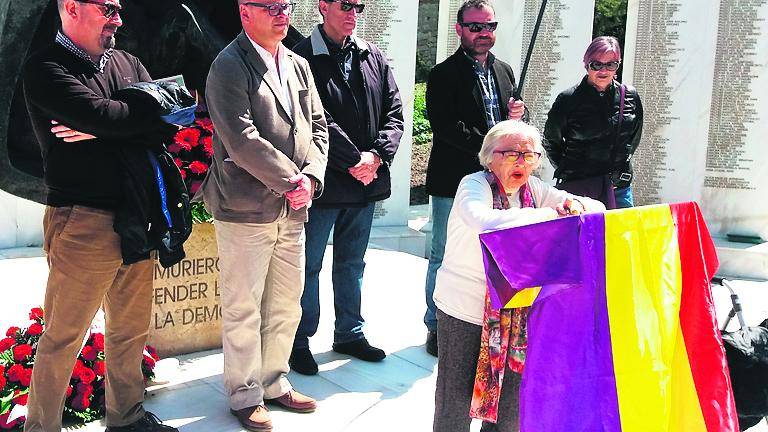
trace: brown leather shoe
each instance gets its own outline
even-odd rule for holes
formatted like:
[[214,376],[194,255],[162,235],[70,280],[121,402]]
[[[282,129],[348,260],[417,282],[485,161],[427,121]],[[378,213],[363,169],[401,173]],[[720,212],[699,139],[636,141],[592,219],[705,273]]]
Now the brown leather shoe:
[[239,421],[242,426],[249,431],[260,432],[272,432],[272,425],[268,410],[264,405],[256,405],[258,406],[249,407],[238,410],[231,409],[230,411]]
[[317,406],[315,399],[300,393],[294,390],[290,390],[289,392],[275,399],[265,399],[265,403],[271,403],[282,407],[290,411],[301,413],[310,413],[316,411]]

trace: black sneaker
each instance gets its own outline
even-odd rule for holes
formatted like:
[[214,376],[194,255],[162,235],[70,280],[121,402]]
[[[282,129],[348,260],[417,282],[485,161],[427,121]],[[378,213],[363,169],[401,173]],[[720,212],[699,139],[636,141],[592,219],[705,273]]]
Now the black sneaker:
[[290,368],[298,373],[305,375],[316,375],[318,372],[318,366],[312,355],[311,351],[307,348],[294,348],[291,353],[289,360]]
[[437,330],[429,330],[425,346],[426,352],[432,356],[437,357],[438,355]]
[[386,357],[386,353],[381,349],[371,346],[365,338],[363,338],[358,340],[346,343],[333,343],[333,351],[340,353],[349,355],[365,361],[373,362],[377,362],[382,360]]
[[147,411],[142,418],[129,425],[123,426],[108,426],[104,432],[179,432],[177,428],[165,425],[163,425],[158,417],[152,413]]

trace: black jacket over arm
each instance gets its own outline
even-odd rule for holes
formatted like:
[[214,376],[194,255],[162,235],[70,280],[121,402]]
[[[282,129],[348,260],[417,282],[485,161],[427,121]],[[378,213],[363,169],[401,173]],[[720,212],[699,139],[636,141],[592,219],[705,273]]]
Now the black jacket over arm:
[[[426,94],[427,112],[433,134],[433,142],[427,172],[426,188],[429,195],[445,197],[454,197],[460,181],[463,177],[482,169],[477,156],[482,144],[483,139],[488,130],[482,93],[471,61],[460,48],[451,56],[431,70],[428,78]],[[498,94],[501,119],[506,119],[508,115],[507,103],[515,89],[515,78],[511,67],[504,62],[494,58],[492,66]]]
[[639,95],[634,87],[626,85],[623,120],[619,132],[618,123],[620,104],[619,84],[615,82],[601,95],[584,77],[580,84],[564,91],[558,95],[548,115],[545,127],[543,143],[549,159],[556,170],[555,177],[564,180],[574,180],[607,174],[611,174],[615,187],[627,187],[630,181],[620,179],[622,173],[632,173],[630,158],[638,147],[642,135],[643,109]]

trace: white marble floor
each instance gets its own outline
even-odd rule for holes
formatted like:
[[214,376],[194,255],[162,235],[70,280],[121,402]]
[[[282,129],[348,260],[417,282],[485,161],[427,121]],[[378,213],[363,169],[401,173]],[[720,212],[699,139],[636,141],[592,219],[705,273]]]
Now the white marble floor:
[[[320,408],[314,414],[296,414],[274,409],[271,414],[276,431],[366,432],[373,431],[431,431],[436,365],[436,360],[424,352],[425,331],[421,321],[424,308],[423,285],[427,260],[403,253],[370,249],[366,256],[367,265],[364,283],[363,306],[367,322],[366,333],[370,341],[386,350],[388,355],[384,362],[373,364],[351,359],[330,351],[333,326],[329,263],[325,267],[321,275],[322,318],[318,334],[310,343],[320,366],[320,374],[312,378],[292,373],[288,377],[297,389],[318,399]],[[229,412],[222,385],[222,355],[219,350],[178,357],[181,366],[164,375],[171,380],[168,384],[151,387],[148,392],[146,407],[184,432],[233,432],[243,430]],[[0,302],[0,329],[23,320],[29,307],[41,303],[47,270],[44,257],[0,260],[0,288],[8,301]],[[738,282],[734,285],[742,297],[748,323],[753,325],[768,317],[768,283]],[[714,287],[719,318],[727,314],[729,303],[728,293],[722,287]],[[89,432],[103,431],[103,425],[98,422],[68,429]],[[753,427],[749,432],[768,432],[768,424]],[[479,431],[479,425],[474,423],[472,431]]]

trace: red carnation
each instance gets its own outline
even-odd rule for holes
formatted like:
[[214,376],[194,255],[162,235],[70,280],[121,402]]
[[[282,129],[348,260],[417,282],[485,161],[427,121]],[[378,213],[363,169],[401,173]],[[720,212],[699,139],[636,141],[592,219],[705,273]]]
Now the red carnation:
[[0,389],[2,389],[6,386],[7,382],[5,377],[2,371],[0,371]]
[[73,392],[73,388],[70,386],[68,386],[66,390],[66,397],[69,398],[72,394]]
[[8,422],[8,419],[11,413],[10,409],[9,411],[4,414],[0,415],[0,429],[7,430],[13,429],[16,425],[18,420],[19,419]]
[[90,397],[93,393],[93,387],[89,384],[83,383],[79,383],[76,387],[77,393],[79,396]]
[[15,339],[11,337],[8,337],[1,340],[0,341],[0,352],[4,352],[10,348],[16,343]]
[[188,151],[197,146],[199,142],[201,135],[201,131],[196,128],[185,128],[176,133],[174,139],[175,143],[182,149]]
[[195,180],[197,181],[193,181],[190,186],[190,192],[192,195],[196,194],[202,183],[203,182],[199,181]]
[[31,380],[32,370],[31,368],[28,369],[19,364],[15,364],[9,368],[7,374],[9,382],[17,382],[21,385],[25,387],[29,386]]
[[187,174],[186,170],[182,168],[181,170],[180,168],[180,172],[182,179],[186,179],[187,175]]
[[205,152],[208,157],[212,157],[214,153],[214,151],[212,145],[212,136],[203,136],[205,137],[201,138],[201,143]]
[[91,338],[91,342],[93,347],[100,352],[104,352],[104,335],[101,333],[92,333]]
[[13,400],[14,403],[18,405],[25,405],[26,407],[28,400],[28,393],[23,393],[25,394],[20,394],[15,396]]
[[12,382],[17,382],[19,381],[23,371],[23,366],[19,364],[14,364],[9,368],[7,372],[8,380]]
[[167,149],[170,153],[177,154],[180,150],[181,149],[179,145],[174,143],[167,145]]
[[37,308],[33,308],[30,310],[29,319],[32,320],[39,321],[43,319],[43,309],[38,307]]
[[178,168],[181,168],[183,165],[183,163],[181,159],[179,158],[174,158],[174,162]]
[[210,118],[206,117],[195,119],[195,123],[203,129],[209,133],[213,133],[214,131],[214,126]]
[[13,326],[11,327],[9,327],[6,333],[6,336],[10,337],[14,337],[16,334],[20,329],[19,327]]
[[160,358],[158,354],[157,355],[157,351],[153,346],[147,345],[145,347],[145,351],[154,359],[157,361],[158,360],[160,360]]
[[90,406],[90,399],[89,401],[90,396],[86,396],[77,394],[72,400],[71,405],[74,410],[79,411],[83,411]]
[[106,369],[105,362],[103,361],[95,361],[93,366],[93,370],[96,375],[100,377],[104,377],[105,375]]
[[143,358],[145,364],[151,369],[153,369],[155,366],[156,360],[150,356],[146,354],[145,354]]
[[78,379],[80,372],[81,369],[85,367],[82,361],[78,359],[75,363],[71,376],[72,379]]
[[203,174],[208,171],[208,166],[206,163],[198,161],[193,161],[195,162],[190,163],[189,168],[190,171],[195,174]]
[[14,360],[20,362],[24,360],[31,355],[33,350],[31,345],[25,344],[21,344],[13,347],[13,352]]
[[43,333],[43,326],[40,324],[36,322],[31,325],[30,326],[27,330],[27,334],[30,336],[37,336]]
[[95,372],[91,369],[87,367],[82,367],[78,372],[77,378],[82,382],[80,383],[90,384],[95,380],[96,376]]
[[81,353],[82,358],[87,361],[95,361],[98,355],[98,351],[92,346],[87,345],[82,348]]

